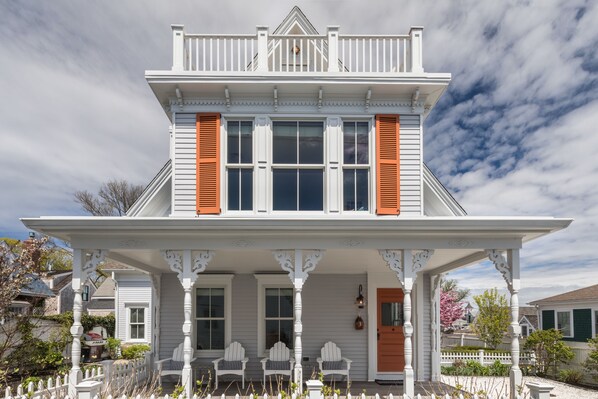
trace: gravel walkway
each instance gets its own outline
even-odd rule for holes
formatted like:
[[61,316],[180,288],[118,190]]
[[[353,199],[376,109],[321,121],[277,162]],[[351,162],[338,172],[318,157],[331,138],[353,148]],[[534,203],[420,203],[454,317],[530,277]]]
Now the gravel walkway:
[[[441,379],[442,382],[452,386],[459,385],[462,390],[474,393],[482,390],[496,397],[503,395],[508,395],[509,389],[509,381],[508,377],[480,377],[448,376],[443,375]],[[551,392],[551,398],[566,399],[574,398],[593,399],[598,399],[598,390],[594,390],[577,387],[552,380],[536,377],[523,377],[523,383],[525,387],[525,382],[542,382],[555,387]],[[529,398],[529,390],[524,387],[523,398]]]

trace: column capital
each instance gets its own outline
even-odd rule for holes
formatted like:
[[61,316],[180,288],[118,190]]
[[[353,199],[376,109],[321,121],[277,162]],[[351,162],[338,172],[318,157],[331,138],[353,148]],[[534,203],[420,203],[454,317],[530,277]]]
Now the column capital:
[[274,250],[273,253],[274,257],[279,263],[282,269],[288,273],[291,280],[296,288],[300,288],[307,278],[310,272],[314,270],[319,262],[322,258],[325,252],[324,250],[311,250],[305,254],[305,262],[303,262],[303,250]]
[[[85,249],[74,249],[73,254],[73,289],[77,289],[76,284],[80,285],[86,281],[90,274],[96,271],[99,264],[105,260],[105,258],[109,251],[106,249],[96,249],[87,254]],[[80,280],[77,282],[77,277]]]
[[425,266],[434,253],[433,249],[412,250],[408,249],[399,250],[395,249],[380,249],[379,253],[392,271],[396,273],[403,289],[411,290],[413,285],[417,279],[417,275]]
[[172,271],[177,273],[178,279],[185,288],[190,287],[194,284],[200,272],[204,272],[208,263],[214,258],[214,251],[208,250],[193,251],[189,250],[178,251],[172,250],[163,250],[160,252]]

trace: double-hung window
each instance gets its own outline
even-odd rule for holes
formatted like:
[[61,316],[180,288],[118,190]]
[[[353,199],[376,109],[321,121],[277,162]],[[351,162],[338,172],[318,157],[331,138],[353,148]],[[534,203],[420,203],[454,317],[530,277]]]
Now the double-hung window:
[[251,121],[227,121],[227,186],[228,197],[227,209],[233,211],[249,211],[253,209],[253,125]]
[[573,336],[572,332],[571,313],[570,311],[556,311],[557,321],[557,329],[563,333],[563,337],[571,337]]
[[370,144],[369,137],[369,122],[343,122],[343,211],[369,211],[369,186],[370,174],[369,161]]
[[288,348],[293,349],[293,288],[265,288],[265,348],[270,348],[278,341],[285,343]]
[[323,211],[324,197],[324,123],[320,121],[273,121],[272,172],[273,179],[272,190],[274,211]]
[[145,340],[145,307],[129,307],[129,339],[134,340]]
[[225,348],[225,288],[197,288],[196,293],[196,327],[197,325],[196,348],[199,350],[220,350]]

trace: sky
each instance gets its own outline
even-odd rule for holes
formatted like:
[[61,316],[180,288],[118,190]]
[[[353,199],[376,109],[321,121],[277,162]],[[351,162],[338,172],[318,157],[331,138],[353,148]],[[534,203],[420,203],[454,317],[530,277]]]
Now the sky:
[[[404,1],[357,0],[299,1],[138,1],[126,0],[107,2],[56,0],[49,2],[14,0],[0,3],[0,236],[26,237],[27,231],[17,218],[47,215],[83,215],[72,196],[76,190],[96,191],[101,183],[113,178],[146,185],[168,159],[168,120],[145,81],[144,70],[171,69],[171,23],[185,24],[186,31],[196,33],[254,33],[256,25],[269,25],[272,31],[294,6],[298,5],[321,33],[330,25],[340,25],[341,33],[370,34],[406,34],[411,26],[424,26],[424,67],[427,72],[452,72],[452,83],[424,124],[425,162],[471,215],[552,216],[575,218],[570,228],[527,245],[521,252],[522,280],[520,303],[598,283],[598,173],[598,2],[577,0],[554,1],[432,0]],[[499,273],[487,262],[448,275],[476,294],[489,287],[506,287]]]

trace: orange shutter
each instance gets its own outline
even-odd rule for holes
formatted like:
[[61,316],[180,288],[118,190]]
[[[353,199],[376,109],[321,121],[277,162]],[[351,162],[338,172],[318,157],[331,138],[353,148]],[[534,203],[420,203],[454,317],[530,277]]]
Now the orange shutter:
[[220,147],[219,143],[220,131],[220,114],[216,113],[198,113],[196,119],[197,170],[196,181],[196,205],[198,214],[220,214]]
[[377,215],[398,215],[400,212],[400,185],[399,162],[399,115],[376,115],[376,151],[377,173]]

